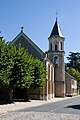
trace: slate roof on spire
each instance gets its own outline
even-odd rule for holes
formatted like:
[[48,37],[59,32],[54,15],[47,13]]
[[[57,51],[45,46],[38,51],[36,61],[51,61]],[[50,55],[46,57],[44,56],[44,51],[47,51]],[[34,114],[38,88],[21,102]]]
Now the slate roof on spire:
[[49,38],[56,36],[64,38],[61,31],[60,27],[57,21],[57,18],[53,28]]

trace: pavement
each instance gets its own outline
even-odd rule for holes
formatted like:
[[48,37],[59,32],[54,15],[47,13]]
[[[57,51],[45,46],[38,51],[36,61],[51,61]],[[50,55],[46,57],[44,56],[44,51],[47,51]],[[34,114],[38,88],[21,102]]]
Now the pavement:
[[49,103],[61,101],[67,99],[71,98],[69,97],[65,97],[67,98],[55,98],[51,100],[46,101],[44,100],[32,100],[29,102],[15,102],[10,104],[6,104],[0,105],[0,115],[4,114],[8,112],[17,110],[31,107],[38,106],[44,104],[48,104]]

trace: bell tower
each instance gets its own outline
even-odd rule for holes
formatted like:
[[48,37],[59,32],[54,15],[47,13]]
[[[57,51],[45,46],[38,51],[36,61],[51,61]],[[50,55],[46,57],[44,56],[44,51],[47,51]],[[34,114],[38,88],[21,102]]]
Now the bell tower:
[[65,72],[64,57],[64,42],[65,38],[63,36],[59,25],[57,19],[56,20],[54,26],[50,35],[48,39],[49,40],[49,44],[48,57],[52,62],[54,64],[55,70],[55,74],[54,77],[55,75],[54,81],[55,95],[55,97],[65,97]]

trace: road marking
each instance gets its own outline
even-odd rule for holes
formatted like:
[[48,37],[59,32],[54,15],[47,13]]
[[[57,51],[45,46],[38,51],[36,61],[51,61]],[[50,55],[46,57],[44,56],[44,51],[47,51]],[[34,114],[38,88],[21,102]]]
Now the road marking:
[[49,111],[52,112],[53,112],[62,108],[66,106],[70,105],[79,101],[80,101],[80,100],[79,100],[72,102],[64,105],[56,108],[56,109]]

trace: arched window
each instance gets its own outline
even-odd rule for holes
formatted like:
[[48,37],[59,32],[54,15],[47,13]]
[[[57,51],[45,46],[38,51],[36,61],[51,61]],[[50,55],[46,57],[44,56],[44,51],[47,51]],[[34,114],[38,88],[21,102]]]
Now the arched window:
[[59,59],[58,56],[55,56],[54,59],[54,64],[58,64],[59,63]]

